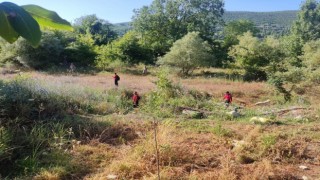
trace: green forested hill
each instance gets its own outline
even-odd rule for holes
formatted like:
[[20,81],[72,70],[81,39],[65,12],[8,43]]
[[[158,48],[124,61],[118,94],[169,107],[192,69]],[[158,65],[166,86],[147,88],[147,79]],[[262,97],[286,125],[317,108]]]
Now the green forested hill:
[[[262,36],[273,34],[279,35],[284,33],[288,31],[291,25],[296,18],[297,16],[298,11],[287,11],[265,12],[256,12],[236,11],[226,11],[223,17],[226,23],[234,20],[245,19],[249,20],[254,22],[260,30]],[[114,30],[118,32],[119,35],[123,35],[126,32],[131,29],[130,22],[126,22],[122,23],[118,23],[114,24]]]
[[227,23],[234,20],[245,19],[254,22],[259,29],[261,33],[260,32],[261,37],[263,37],[269,35],[282,35],[288,32],[292,24],[295,20],[297,16],[298,11],[288,11],[266,12],[255,12],[235,11],[231,11],[229,12],[225,12],[224,17],[225,22]]
[[236,11],[226,11],[224,15],[224,20],[227,22],[240,19],[246,19],[251,21],[258,25],[268,23],[274,24],[278,24],[284,26],[291,26],[292,23],[296,18],[298,11],[287,11],[267,12],[256,12]]
[[124,22],[122,23],[117,23],[113,24],[113,27],[112,27],[114,31],[118,32],[116,33],[119,34],[121,36],[125,34],[125,33],[133,27],[130,26],[130,22]]

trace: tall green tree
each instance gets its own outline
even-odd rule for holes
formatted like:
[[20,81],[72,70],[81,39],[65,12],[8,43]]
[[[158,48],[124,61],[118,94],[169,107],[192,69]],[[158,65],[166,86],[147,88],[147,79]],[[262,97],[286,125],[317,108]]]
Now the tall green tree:
[[237,37],[242,35],[247,32],[251,32],[253,36],[257,36],[259,32],[259,30],[253,22],[248,20],[238,20],[234,21],[228,22],[224,28],[223,32],[224,40],[224,46],[227,47],[231,47],[231,46],[239,43]]
[[244,80],[250,81],[255,80],[267,80],[267,76],[269,72],[274,72],[276,67],[281,63],[284,56],[284,54],[281,50],[281,45],[279,40],[269,37],[262,41],[257,38],[253,36],[251,32],[248,32],[238,37],[239,44],[235,45],[230,49],[229,54],[235,61],[233,65],[241,69],[245,70]]
[[252,21],[246,20],[233,20],[235,21],[228,22],[223,29],[222,33],[223,39],[222,43],[221,41],[221,46],[218,52],[214,53],[218,55],[219,62],[218,60],[217,65],[218,66],[220,67],[229,62],[232,62],[232,58],[229,57],[228,54],[229,49],[234,45],[238,44],[239,43],[238,36],[242,36],[243,34],[247,32],[251,32],[253,36],[257,37],[259,32],[259,30]]
[[206,40],[213,39],[217,26],[223,22],[222,17],[224,11],[223,8],[224,4],[222,0],[154,0],[150,6],[145,6],[135,11],[132,24],[135,31],[139,32],[144,43],[150,46],[153,50],[156,56],[161,56],[165,54],[172,44],[172,43],[181,38],[189,32],[198,31],[201,37],[205,38]]
[[214,57],[209,53],[210,49],[210,47],[206,41],[205,41],[200,37],[198,32],[190,32],[181,39],[176,41],[170,49],[170,50],[165,56],[161,57],[158,61],[159,64],[166,65],[178,68],[181,70],[181,74],[186,75],[187,75],[192,72],[195,68],[200,67],[206,66],[210,64],[210,61],[214,61]]
[[320,38],[320,3],[316,0],[306,0],[302,5],[298,15],[298,17],[294,24],[292,28],[293,33],[300,38],[305,42],[312,40],[316,40]]
[[314,85],[320,85],[320,40],[315,40],[317,41],[311,41],[305,44],[303,48],[303,56],[301,56],[302,61],[304,69],[303,72],[304,72],[305,80]]
[[80,34],[91,34],[95,42],[95,45],[99,45],[106,44],[117,38],[117,34],[116,33],[112,28],[112,24],[105,20],[101,19],[100,19],[95,15],[87,15],[76,19],[74,25],[75,31]]

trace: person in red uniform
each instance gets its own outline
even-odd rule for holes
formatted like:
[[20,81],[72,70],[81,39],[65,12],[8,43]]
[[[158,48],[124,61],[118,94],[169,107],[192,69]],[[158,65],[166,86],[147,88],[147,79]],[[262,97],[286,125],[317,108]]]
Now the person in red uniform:
[[230,107],[229,106],[232,102],[232,96],[230,92],[228,91],[227,90],[226,95],[225,93],[223,100],[224,98],[226,107]]
[[120,79],[120,78],[117,74],[116,72],[114,76],[113,75],[115,85],[118,86],[118,82]]
[[133,107],[135,108],[139,106],[139,103],[140,97],[137,92],[134,92],[132,97],[133,103]]

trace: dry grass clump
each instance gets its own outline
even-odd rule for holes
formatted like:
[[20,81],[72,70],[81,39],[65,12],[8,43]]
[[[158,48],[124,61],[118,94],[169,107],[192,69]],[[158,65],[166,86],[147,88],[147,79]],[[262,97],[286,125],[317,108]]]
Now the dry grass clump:
[[54,167],[54,168],[43,170],[35,176],[32,178],[35,180],[59,180],[66,174],[67,174],[66,170],[64,168],[58,167]]
[[[191,132],[186,133],[177,129],[171,124],[159,125],[157,137],[159,156],[159,163],[161,171],[161,175],[166,179],[180,179],[189,176],[190,173],[199,172],[204,172],[218,167],[220,163],[220,156],[222,156],[227,149],[224,142],[220,138],[208,133],[204,134],[199,134]],[[136,179],[143,178],[150,178],[156,176],[157,168],[157,158],[153,130],[147,136],[145,140],[132,149],[126,151],[120,159],[112,163],[98,176],[110,174],[116,174],[119,178],[128,179],[132,178]]]
[[309,154],[309,150],[308,149],[310,144],[307,142],[310,140],[304,139],[295,139],[291,138],[289,139],[279,140],[272,149],[269,155],[275,159],[282,162],[295,163],[301,162],[302,161],[306,159],[314,158],[314,153],[310,158]]

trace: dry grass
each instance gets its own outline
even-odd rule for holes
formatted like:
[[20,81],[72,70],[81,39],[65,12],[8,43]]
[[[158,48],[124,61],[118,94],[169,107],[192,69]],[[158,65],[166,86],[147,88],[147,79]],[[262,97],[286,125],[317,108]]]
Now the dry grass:
[[223,95],[226,91],[230,91],[233,95],[235,97],[235,101],[239,102],[243,101],[249,104],[257,102],[260,99],[266,99],[268,96],[270,92],[270,87],[264,83],[254,82],[250,83],[238,82],[233,82],[228,80],[212,79],[208,79],[201,78],[197,79],[185,79],[181,80],[181,84],[186,87],[190,89],[194,89],[199,91],[203,91],[207,92],[213,96],[213,97],[222,99]]
[[[36,72],[26,73],[33,78],[35,78],[43,80],[57,84],[73,85],[81,87],[88,87],[101,90],[105,90],[115,88],[113,80],[113,75],[115,74],[110,73],[106,73],[94,75],[81,75],[83,74],[75,75],[51,75],[43,73]],[[156,86],[152,82],[156,79],[151,76],[139,76],[123,74],[119,74],[121,78],[119,82],[119,88],[123,88],[130,89],[143,93],[151,90]],[[7,74],[9,75],[0,75],[0,79],[10,79],[17,75]]]
[[[253,103],[257,101],[260,97],[268,95],[270,87],[263,83],[251,82],[253,83],[236,82],[220,79],[208,79],[204,78],[188,79],[181,79],[176,77],[172,77],[174,81],[189,89],[194,89],[199,91],[206,92],[217,98],[221,99],[226,91],[230,91],[234,96],[236,101],[239,100],[243,100],[249,103]],[[70,75],[50,75],[36,72],[32,72],[27,74],[31,76],[31,77],[41,79],[50,82],[59,84],[72,85],[83,87],[88,87],[96,89],[105,90],[115,88],[112,76],[114,75],[111,73],[106,73],[94,75],[78,75],[74,76]],[[119,74],[121,78],[119,84],[119,88],[129,89],[135,91],[142,93],[146,93],[155,88],[156,77],[150,75],[148,76],[141,76],[125,74]],[[0,79],[10,79],[16,75],[9,74],[7,75],[1,75]]]
[[[185,122],[189,119],[176,119],[161,122],[158,127],[158,137],[161,175],[162,179],[246,179],[302,179],[302,176],[306,176],[310,179],[319,179],[320,165],[320,153],[319,132],[320,128],[319,121],[314,117],[319,116],[319,111],[315,106],[311,113],[314,122],[310,122],[285,124],[288,118],[295,123],[294,117],[301,114],[305,116],[307,112],[292,112],[283,117],[275,117],[284,122],[282,125],[270,125],[258,126],[245,121],[229,121],[217,122],[213,120],[197,120],[197,124],[201,124],[200,128],[205,127],[208,131],[199,131],[199,128],[186,128],[180,121]],[[71,178],[91,179],[107,179],[108,175],[115,175],[119,179],[156,179],[157,175],[155,146],[151,118],[137,110],[125,115],[112,114],[107,117],[115,123],[104,131],[92,136],[84,143],[74,148],[71,154],[74,160],[87,169],[78,169],[80,173]],[[200,78],[196,79],[174,79],[187,88],[208,92],[220,100],[224,91],[231,91],[236,98],[252,103],[272,95],[269,86],[263,83],[250,83],[236,82],[220,79],[211,79]],[[29,73],[32,77],[58,83],[88,87],[104,90],[114,88],[112,74],[108,73],[92,76],[88,75],[70,76],[65,75],[57,76],[38,73]],[[155,77],[150,76],[121,75],[120,88],[126,88],[144,93],[154,89]],[[62,169],[57,168],[41,172],[33,179],[66,179],[63,175],[67,173]],[[219,123],[232,134],[227,136],[220,136],[212,130]],[[237,148],[232,144],[234,140],[246,142],[241,146]],[[310,170],[300,170],[299,165],[306,165]],[[11,76],[3,76],[0,78],[11,78]],[[258,107],[252,110],[262,110]],[[319,98],[314,101],[319,103]],[[191,123],[194,127],[196,123]]]
[[[248,133],[242,137],[247,142],[246,146],[236,150],[231,144],[232,137],[230,138],[216,136],[214,133],[201,133],[195,132],[181,128],[176,122],[163,122],[158,128],[158,138],[160,157],[160,173],[161,179],[265,179],[298,179],[305,175],[311,178],[317,177],[317,172],[320,168],[315,166],[314,163],[320,163],[315,161],[313,163],[306,161],[304,154],[317,159],[318,152],[316,149],[320,147],[314,142],[308,144],[313,147],[313,151],[301,151],[306,139],[286,140],[278,140],[275,146],[270,147],[270,153],[262,154],[256,157],[254,162],[249,164],[236,161],[240,154],[247,153],[259,154],[263,149],[261,145],[261,138],[267,130],[278,131],[278,127],[262,127],[251,125],[241,129],[242,125],[235,123],[229,123],[227,127],[238,129],[242,134],[244,130]],[[100,169],[100,171],[89,176],[85,179],[102,179],[110,175],[116,175],[118,179],[156,179],[156,159],[153,132],[151,129],[145,138],[144,136],[140,142],[132,146],[124,146],[118,149],[116,158],[108,165]],[[289,157],[279,157],[283,160],[279,162],[275,161],[276,155],[279,151],[284,152],[291,148],[293,154]],[[307,172],[297,171],[302,163],[313,169]],[[241,137],[241,134],[234,137]]]

